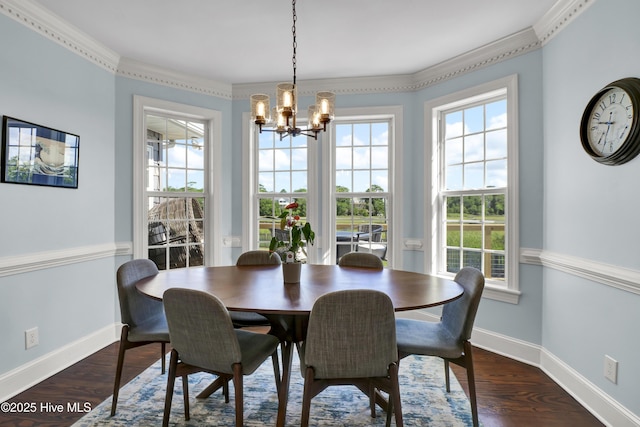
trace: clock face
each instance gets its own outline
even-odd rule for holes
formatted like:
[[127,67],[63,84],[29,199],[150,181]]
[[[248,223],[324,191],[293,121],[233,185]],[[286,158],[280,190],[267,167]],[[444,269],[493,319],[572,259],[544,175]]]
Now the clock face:
[[606,158],[613,155],[619,151],[623,146],[629,135],[633,124],[634,112],[634,106],[628,92],[621,88],[617,87],[609,87],[602,92],[592,105],[588,118],[587,129],[587,136],[588,142],[595,155]]

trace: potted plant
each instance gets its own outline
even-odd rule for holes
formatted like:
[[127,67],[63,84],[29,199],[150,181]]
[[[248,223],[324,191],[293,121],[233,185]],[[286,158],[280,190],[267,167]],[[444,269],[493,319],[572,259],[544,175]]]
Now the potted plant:
[[307,222],[302,226],[299,215],[294,214],[294,210],[298,208],[298,203],[294,202],[285,206],[284,210],[278,217],[280,220],[280,228],[285,231],[286,240],[277,235],[271,238],[269,249],[273,256],[280,256],[283,264],[283,272],[285,276],[285,283],[298,283],[300,275],[301,263],[300,255],[307,244],[313,245],[315,237],[315,232],[311,229],[311,225]]

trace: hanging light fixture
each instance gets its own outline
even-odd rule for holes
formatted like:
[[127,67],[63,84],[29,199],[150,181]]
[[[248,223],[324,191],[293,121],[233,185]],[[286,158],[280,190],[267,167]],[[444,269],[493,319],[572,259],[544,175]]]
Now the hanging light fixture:
[[[306,128],[298,128],[296,117],[299,112],[297,107],[296,56],[297,43],[296,38],[296,24],[297,18],[295,6],[297,0],[292,0],[293,22],[292,30],[293,38],[293,82],[281,83],[276,86],[276,106],[271,110],[269,95],[263,94],[255,94],[251,96],[251,119],[258,126],[259,131],[278,132],[281,140],[288,135],[294,136],[305,135],[316,139],[319,132],[326,131],[327,124],[334,118],[335,102],[335,93],[324,91],[316,93],[316,103],[308,108],[308,124]],[[274,129],[263,129],[263,125],[269,125],[275,122]]]

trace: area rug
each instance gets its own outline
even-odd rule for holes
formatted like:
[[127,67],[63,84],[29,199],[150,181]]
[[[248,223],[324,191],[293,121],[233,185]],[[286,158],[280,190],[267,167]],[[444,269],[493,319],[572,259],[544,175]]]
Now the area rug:
[[[410,356],[400,362],[400,387],[404,422],[406,426],[452,427],[472,425],[470,404],[455,376],[451,372],[451,393],[446,392],[442,359],[430,357]],[[111,397],[75,423],[74,427],[99,426],[158,426],[162,424],[167,375],[162,375],[159,361],[121,388],[116,416],[110,418]],[[310,422],[314,426],[341,426],[348,427],[385,425],[386,414],[377,406],[377,418],[371,418],[368,397],[352,386],[334,386],[326,389],[312,400]],[[229,426],[234,424],[235,418],[232,383],[230,383],[230,402],[225,405],[221,390],[206,399],[196,399],[195,396],[215,379],[213,375],[201,373],[189,375],[190,421],[185,421],[181,380],[176,379],[170,422],[174,426]],[[271,360],[267,360],[253,375],[244,377],[244,426],[260,427],[275,425],[278,404]],[[297,355],[294,355],[286,422],[286,426],[299,426],[300,422],[303,381],[298,364]]]

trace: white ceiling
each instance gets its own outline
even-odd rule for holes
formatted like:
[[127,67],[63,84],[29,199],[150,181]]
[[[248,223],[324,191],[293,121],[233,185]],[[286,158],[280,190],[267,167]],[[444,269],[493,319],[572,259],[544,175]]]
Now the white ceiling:
[[[34,0],[39,4],[121,56],[190,75],[230,84],[284,81],[292,79],[292,18],[291,1],[282,0]],[[557,0],[299,0],[297,6],[297,76],[299,80],[412,74],[454,57],[533,26],[554,6]]]

